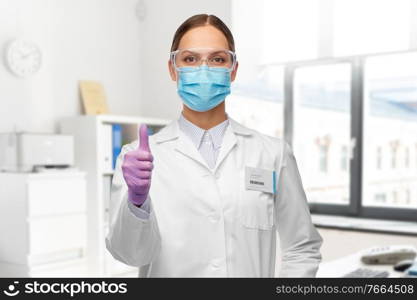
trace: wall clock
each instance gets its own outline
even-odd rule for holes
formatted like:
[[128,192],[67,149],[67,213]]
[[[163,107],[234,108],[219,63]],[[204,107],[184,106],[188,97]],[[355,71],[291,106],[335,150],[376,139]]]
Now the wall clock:
[[6,48],[5,58],[6,64],[9,70],[15,75],[21,77],[27,77],[36,73],[40,69],[42,62],[42,54],[40,48],[34,43],[30,41],[21,39],[15,39],[8,44]]

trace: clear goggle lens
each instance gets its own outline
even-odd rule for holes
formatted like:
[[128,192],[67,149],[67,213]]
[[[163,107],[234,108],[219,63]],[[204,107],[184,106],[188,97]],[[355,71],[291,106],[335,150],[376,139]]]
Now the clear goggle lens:
[[236,57],[234,52],[227,50],[222,49],[218,50],[214,49],[192,48],[194,49],[181,49],[171,52],[171,59],[176,69],[180,71],[180,68],[188,68],[183,70],[189,71],[196,70],[205,62],[208,67],[215,70],[224,71],[225,68],[228,71],[232,71],[235,65],[236,61]]

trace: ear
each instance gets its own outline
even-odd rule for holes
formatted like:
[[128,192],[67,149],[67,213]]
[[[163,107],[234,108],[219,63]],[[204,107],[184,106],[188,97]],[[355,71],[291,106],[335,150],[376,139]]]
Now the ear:
[[238,62],[236,62],[236,64],[232,72],[231,73],[231,82],[233,82],[235,80],[238,68]]
[[172,60],[168,60],[168,67],[171,79],[174,81],[177,81],[177,74],[175,69],[171,61]]

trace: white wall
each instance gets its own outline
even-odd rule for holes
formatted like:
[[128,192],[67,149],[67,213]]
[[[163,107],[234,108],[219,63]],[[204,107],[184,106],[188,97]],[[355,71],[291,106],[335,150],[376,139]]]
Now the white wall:
[[13,38],[27,38],[37,43],[43,51],[43,64],[41,70],[32,77],[24,79],[17,78],[8,71],[4,63],[0,61],[0,132],[13,130],[15,126],[19,130],[42,132],[53,132],[56,128],[56,121],[62,117],[75,115],[81,113],[81,106],[78,88],[78,80],[85,79],[101,81],[104,85],[110,110],[112,114],[143,115],[170,118],[176,118],[180,108],[180,101],[176,93],[175,85],[170,81],[166,65],[169,55],[170,44],[175,30],[187,17],[197,13],[214,13],[230,24],[230,0],[199,1],[183,0],[172,1],[166,0],[144,0],[146,14],[143,21],[139,21],[136,15],[137,0],[0,0],[0,52],[3,57],[6,43]]
[[137,0],[0,0],[0,51],[3,56],[6,42],[13,38],[24,37],[34,41],[39,45],[43,53],[43,66],[35,76],[25,79],[18,78],[10,74],[1,60],[0,65],[0,132],[12,130],[15,124],[18,130],[50,132],[55,130],[56,122],[60,117],[75,115],[81,112],[77,80],[88,79],[101,81],[105,88],[111,112],[117,114],[140,114],[139,101],[141,92],[140,63],[140,24],[135,11]]
[[176,85],[171,80],[168,73],[167,64],[169,57],[169,53],[174,33],[180,24],[192,15],[200,13],[214,14],[221,18],[229,27],[231,24],[231,0],[202,0],[198,1],[188,0],[148,0],[145,1],[147,14],[141,25],[142,33],[141,39],[142,67],[142,92],[141,111],[152,117],[176,118],[181,108],[181,101],[176,92]]

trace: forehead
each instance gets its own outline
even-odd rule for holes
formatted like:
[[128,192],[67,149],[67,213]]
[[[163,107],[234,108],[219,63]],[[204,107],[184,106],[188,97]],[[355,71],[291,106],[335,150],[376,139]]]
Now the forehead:
[[207,48],[228,49],[228,42],[226,38],[222,32],[216,28],[211,25],[205,25],[207,26],[202,26],[194,28],[186,32],[180,41],[178,49],[199,48]]
[[229,53],[222,48],[223,49],[213,48],[185,48],[180,50],[178,55],[182,56],[193,55],[229,55]]

